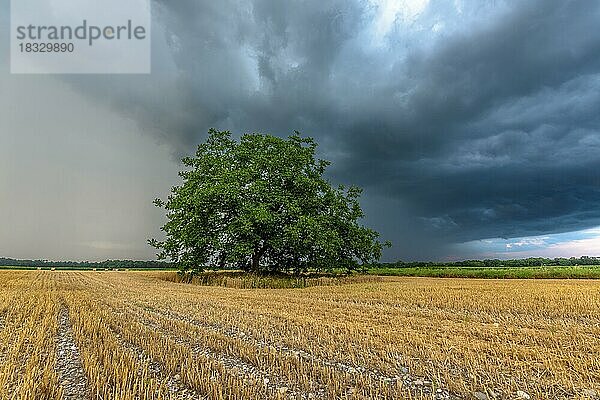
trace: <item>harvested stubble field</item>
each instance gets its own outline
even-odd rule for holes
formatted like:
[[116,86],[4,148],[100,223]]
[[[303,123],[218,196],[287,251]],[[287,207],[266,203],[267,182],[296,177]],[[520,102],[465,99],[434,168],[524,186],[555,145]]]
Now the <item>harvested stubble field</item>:
[[181,284],[168,281],[169,273],[21,271],[0,271],[0,398],[5,399],[295,399],[474,398],[503,399],[528,398],[537,399],[590,398],[600,391],[600,281],[475,280],[416,278],[387,278],[383,281],[296,289],[242,289]]

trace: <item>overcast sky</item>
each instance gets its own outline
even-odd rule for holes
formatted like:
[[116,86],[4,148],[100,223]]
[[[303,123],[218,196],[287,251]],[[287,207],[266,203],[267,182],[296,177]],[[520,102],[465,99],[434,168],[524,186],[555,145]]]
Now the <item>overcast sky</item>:
[[328,175],[334,183],[356,184],[365,188],[363,203],[367,216],[365,222],[394,243],[385,259],[451,259],[489,257],[600,255],[600,153],[600,3],[587,1],[414,0],[216,1],[182,0],[153,2],[152,75],[10,75],[8,53],[8,0],[0,0],[0,27],[3,38],[0,47],[0,257],[64,259],[153,258],[154,251],[145,244],[147,238],[157,235],[164,218],[150,203],[155,196],[164,197],[177,181],[178,157],[192,153],[210,126],[239,133],[256,131],[286,136],[296,129],[320,142],[321,157],[334,161]]

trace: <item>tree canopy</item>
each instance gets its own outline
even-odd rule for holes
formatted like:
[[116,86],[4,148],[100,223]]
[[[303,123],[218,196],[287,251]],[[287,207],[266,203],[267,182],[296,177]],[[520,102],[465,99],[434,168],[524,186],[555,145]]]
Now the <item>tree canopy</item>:
[[304,272],[310,270],[326,271],[341,268],[349,271],[379,259],[384,245],[378,241],[378,233],[360,224],[363,213],[359,203],[361,190],[355,186],[335,188],[322,176],[330,162],[315,158],[316,144],[313,139],[302,137],[298,132],[286,139],[264,134],[247,134],[235,141],[230,132],[211,129],[206,141],[198,146],[195,156],[182,159],[185,168],[180,174],[183,184],[175,186],[166,201],[156,199],[154,204],[166,210],[167,221],[162,228],[165,234],[163,242],[151,238],[150,243],[159,250],[158,259],[169,259],[186,271],[201,271],[206,269],[235,268],[261,273],[278,272]]

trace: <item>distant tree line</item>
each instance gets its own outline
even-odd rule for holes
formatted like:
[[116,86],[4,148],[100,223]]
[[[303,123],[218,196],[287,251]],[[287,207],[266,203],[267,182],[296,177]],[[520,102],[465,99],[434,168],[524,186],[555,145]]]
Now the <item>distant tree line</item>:
[[490,268],[511,267],[529,267],[552,266],[573,266],[600,265],[600,257],[581,256],[583,257],[557,258],[550,258],[534,257],[522,259],[501,260],[497,259],[473,260],[467,260],[452,262],[423,262],[419,261],[411,262],[399,261],[387,263],[383,263],[371,264],[376,268],[421,268],[444,267],[464,267],[479,268],[486,267]]
[[80,261],[60,261],[38,260],[20,260],[0,257],[0,266],[23,267],[46,267],[85,268],[112,269],[116,268],[121,269],[164,269],[173,267],[171,263],[160,261],[146,261],[124,260],[108,260],[100,262]]
[[[539,257],[533,258],[505,260],[494,259],[478,260],[468,260],[452,262],[427,262],[417,261],[409,262],[401,261],[382,263],[371,263],[370,266],[374,268],[437,268],[441,267],[486,268],[532,267],[549,266],[581,266],[600,265],[600,257],[581,256],[583,257],[559,258],[543,258]],[[127,269],[164,269],[177,268],[175,264],[163,261],[110,260],[100,262],[80,261],[22,260],[0,257],[0,267],[17,267],[68,268]]]

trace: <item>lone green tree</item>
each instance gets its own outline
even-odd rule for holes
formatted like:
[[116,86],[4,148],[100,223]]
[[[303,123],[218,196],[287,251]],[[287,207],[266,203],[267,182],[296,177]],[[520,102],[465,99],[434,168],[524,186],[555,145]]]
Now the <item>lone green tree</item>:
[[350,271],[380,258],[384,244],[377,240],[379,233],[360,225],[359,220],[364,216],[358,200],[362,191],[356,187],[333,187],[323,176],[329,162],[315,158],[316,144],[312,138],[302,138],[298,132],[286,139],[260,134],[245,134],[238,142],[232,138],[230,132],[211,129],[207,140],[199,145],[195,156],[182,159],[185,169],[179,173],[184,183],[174,188],[166,201],[156,199],[154,204],[166,210],[167,221],[162,228],[165,234],[164,242],[152,239],[148,242],[159,250],[158,259],[169,259],[185,271],[197,272],[208,269],[237,268],[258,273],[324,271],[340,268]]

